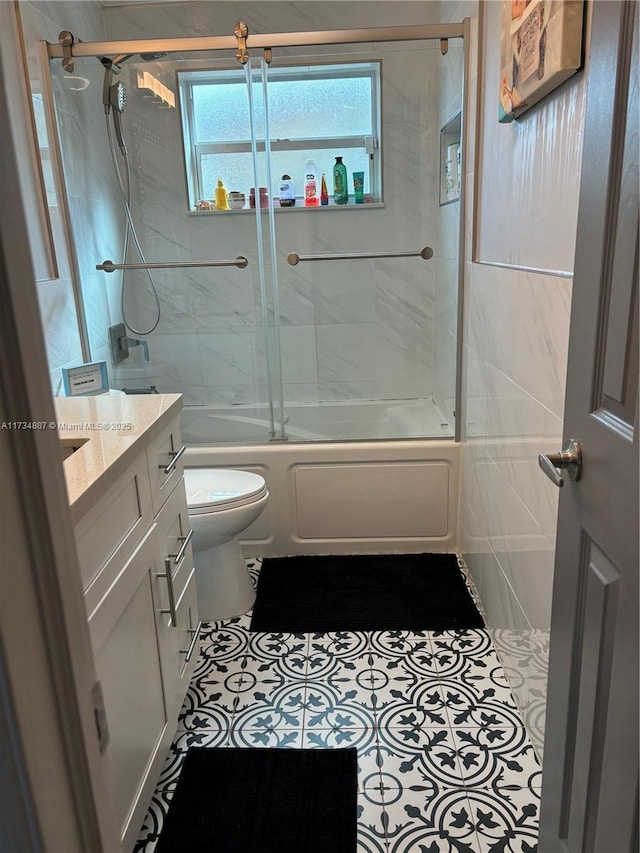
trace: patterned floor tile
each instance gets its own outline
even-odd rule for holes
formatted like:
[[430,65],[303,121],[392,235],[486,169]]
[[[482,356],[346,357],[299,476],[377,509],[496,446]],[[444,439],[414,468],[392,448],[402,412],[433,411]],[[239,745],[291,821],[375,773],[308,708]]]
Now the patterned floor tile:
[[386,784],[389,788],[405,789],[416,781],[432,780],[440,787],[462,787],[463,779],[458,756],[457,744],[451,729],[432,729],[424,730],[414,725],[400,728],[385,728],[379,730],[379,740],[381,760],[381,768]]
[[432,632],[430,636],[434,652],[445,651],[451,651],[469,657],[483,658],[486,653],[494,651],[489,631],[485,629],[465,629],[463,630],[456,630]]
[[524,790],[520,789],[512,791],[496,793],[480,789],[467,789],[473,824],[478,838],[478,853],[536,853],[540,801],[535,791]]
[[469,787],[490,788],[495,791],[510,790],[517,788],[541,788],[541,769],[533,747],[524,728],[508,728],[492,727],[488,728],[462,729],[458,728],[452,730],[457,753],[459,757],[465,786]]
[[449,727],[449,721],[445,700],[438,681],[434,679],[404,689],[393,682],[386,684],[374,684],[374,704],[376,716],[376,724],[378,728],[406,726],[410,724],[420,728]]
[[305,701],[305,682],[290,682],[274,688],[267,684],[258,684],[251,690],[241,695],[233,717],[232,728],[234,732],[244,729],[260,729],[264,731],[279,730],[299,730],[303,728]]
[[387,853],[388,849],[386,839],[386,815],[383,805],[378,802],[376,796],[368,790],[358,795],[357,808],[357,853]]
[[243,670],[252,673],[256,681],[261,682],[269,681],[280,682],[289,679],[301,679],[305,677],[307,665],[307,656],[306,652],[308,641],[306,635],[286,633],[260,633],[251,634],[243,665]]
[[197,730],[202,729],[213,730],[228,733],[235,711],[235,705],[237,701],[237,694],[221,689],[210,692],[203,689],[195,682],[190,685],[178,718],[178,730]]
[[362,686],[356,681],[333,685],[322,682],[308,681],[306,684],[304,730],[354,728],[375,729],[375,717],[372,704],[372,692],[366,685]]
[[338,721],[333,728],[321,728],[310,730],[304,729],[304,743],[310,747],[329,749],[353,747],[360,749],[375,749],[377,754],[376,734],[374,728],[348,728],[340,724],[342,718],[338,717]]
[[363,632],[335,632],[331,633],[310,635],[307,656],[307,678],[314,680],[326,679],[336,683],[356,680],[362,683],[369,682],[372,659],[368,649],[368,636]]
[[230,732],[228,745],[235,747],[259,747],[282,748],[302,748],[302,730],[297,730],[272,728],[268,726],[256,728],[247,728],[240,726]]
[[394,803],[385,803],[385,810],[388,817],[388,843],[389,853],[418,853],[424,851],[431,853],[479,853],[479,842],[476,834],[474,820],[466,791],[462,789],[439,789],[432,783],[426,782],[403,790]]
[[454,727],[468,727],[493,725],[500,726],[510,725],[514,727],[522,726],[522,722],[510,690],[491,681],[483,681],[478,684],[466,684],[456,679],[443,679],[439,680],[450,725]]
[[373,652],[383,657],[396,657],[402,658],[416,649],[423,649],[430,648],[431,644],[429,632],[425,631],[418,632],[396,630],[392,631],[378,631],[370,632],[369,639],[370,647]]
[[201,649],[200,655],[205,658],[213,658],[219,661],[236,661],[246,653],[249,639],[248,627],[242,621],[244,617],[237,617],[222,623],[207,623],[203,628],[200,635]]

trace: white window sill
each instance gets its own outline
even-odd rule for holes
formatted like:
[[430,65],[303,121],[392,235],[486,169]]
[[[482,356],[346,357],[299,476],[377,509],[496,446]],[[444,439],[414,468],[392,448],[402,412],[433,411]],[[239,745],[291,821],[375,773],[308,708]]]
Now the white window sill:
[[[337,205],[332,203],[324,206],[306,206],[296,203],[296,206],[282,207],[278,204],[274,204],[272,209],[278,214],[283,213],[287,214],[305,212],[303,213],[317,212],[344,211],[370,209],[379,209],[387,207],[384,202],[368,202],[356,205],[354,201],[350,199],[347,205]],[[187,211],[187,216],[200,216],[234,214],[255,214],[255,208],[246,207],[239,209],[217,210],[216,209],[199,211],[191,210]],[[268,213],[268,208],[260,208],[264,213]]]

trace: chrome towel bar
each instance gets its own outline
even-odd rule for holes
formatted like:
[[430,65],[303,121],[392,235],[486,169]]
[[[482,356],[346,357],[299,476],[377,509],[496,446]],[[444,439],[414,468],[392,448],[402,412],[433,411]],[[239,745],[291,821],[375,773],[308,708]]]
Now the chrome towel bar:
[[338,260],[363,259],[389,258],[404,257],[420,257],[426,260],[430,259],[433,255],[433,250],[429,247],[425,247],[421,250],[412,252],[361,252],[332,254],[300,255],[297,253],[291,253],[287,255],[287,260],[290,265],[294,266],[303,261]]
[[109,260],[105,260],[102,264],[96,265],[96,269],[110,273],[119,270],[165,269],[217,267],[235,266],[240,269],[246,268],[248,264],[247,258],[243,256],[239,256],[234,259],[222,260],[175,262],[140,263],[120,264],[116,264]]

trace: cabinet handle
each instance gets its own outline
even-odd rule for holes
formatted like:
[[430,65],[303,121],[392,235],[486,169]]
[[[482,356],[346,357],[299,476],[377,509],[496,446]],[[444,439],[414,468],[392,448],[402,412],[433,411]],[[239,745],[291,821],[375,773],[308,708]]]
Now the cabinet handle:
[[157,577],[162,578],[166,578],[169,602],[169,609],[161,609],[161,614],[166,614],[171,616],[171,627],[177,627],[177,616],[175,598],[175,594],[173,584],[173,578],[171,568],[171,559],[165,559],[165,573],[159,573]]
[[163,470],[163,474],[167,475],[171,474],[174,469],[176,464],[186,450],[186,445],[182,445],[178,451],[170,451],[170,455],[173,457],[167,466],[161,465],[157,466]]
[[174,560],[174,565],[178,566],[184,558],[186,550],[193,536],[194,531],[191,528],[188,533],[185,537],[176,537],[183,542],[179,550],[176,554],[169,554],[168,556]]
[[186,650],[180,650],[181,654],[185,654],[185,664],[189,661],[192,655],[197,642],[199,638],[199,634],[202,624],[201,620],[195,629],[188,629],[188,632],[193,635],[189,648]]

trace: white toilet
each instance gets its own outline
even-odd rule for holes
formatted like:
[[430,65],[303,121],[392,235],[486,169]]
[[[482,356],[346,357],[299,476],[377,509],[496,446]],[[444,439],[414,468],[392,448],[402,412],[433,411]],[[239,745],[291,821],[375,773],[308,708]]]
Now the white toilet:
[[239,615],[251,609],[255,599],[255,591],[238,540],[239,535],[260,515],[268,499],[268,492],[264,478],[257,474],[238,470],[209,468],[195,469],[184,468],[184,473],[190,526],[194,530],[192,541],[196,572],[199,613],[201,621],[214,621]]

